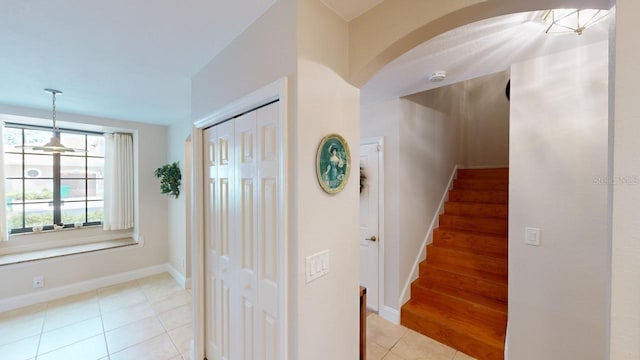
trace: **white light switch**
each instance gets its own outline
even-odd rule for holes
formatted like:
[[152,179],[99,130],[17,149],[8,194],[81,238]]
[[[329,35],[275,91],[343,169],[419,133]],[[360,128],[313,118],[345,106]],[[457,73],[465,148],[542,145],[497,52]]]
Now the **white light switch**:
[[539,246],[541,245],[540,240],[540,229],[536,228],[525,228],[525,244],[535,246]]
[[306,257],[306,282],[308,283],[324,275],[328,274],[329,270],[329,250],[325,250],[323,251]]

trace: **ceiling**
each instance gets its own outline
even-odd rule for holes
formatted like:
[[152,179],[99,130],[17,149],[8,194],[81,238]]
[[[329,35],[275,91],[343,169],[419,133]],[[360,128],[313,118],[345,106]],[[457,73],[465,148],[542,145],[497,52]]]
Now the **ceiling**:
[[162,124],[169,124],[179,119],[190,118],[190,78],[272,5],[276,0],[191,0],[187,1],[155,0],[121,0],[101,1],[67,0],[63,2],[39,0],[21,0],[17,1],[3,1],[0,5],[0,50],[0,104],[49,109],[51,105],[50,96],[44,92],[43,88],[57,88],[65,93],[56,101],[59,111],[97,116]]
[[[542,12],[528,12],[492,18],[457,28],[434,38],[414,48],[389,64],[376,74],[361,90],[361,102],[365,104],[389,98],[407,95],[509,69],[512,64],[548,54],[608,39],[608,22],[602,22],[588,29],[580,36],[573,34],[545,34]],[[443,82],[434,83],[426,81],[430,73],[444,69],[447,73],[447,77]]]
[[[238,35],[270,7],[277,0],[191,0],[187,3],[167,0],[113,0],[108,2],[66,0],[63,7],[56,7],[60,2],[37,0],[3,1],[0,5],[0,50],[0,104],[13,105],[41,109],[51,109],[50,96],[41,90],[54,87],[65,92],[57,101],[58,111],[161,124],[170,124],[177,120],[190,117],[190,79]],[[545,35],[539,13],[522,13],[490,19],[462,27],[441,35],[415,48],[386,66],[362,88],[361,96],[363,103],[410,94],[508,69],[511,64],[548,53],[607,39],[608,31],[606,22],[588,30],[582,35]],[[346,20],[350,20],[379,4],[383,0],[320,0]],[[438,83],[426,82],[428,74],[437,70],[446,70],[449,75],[445,81]]]

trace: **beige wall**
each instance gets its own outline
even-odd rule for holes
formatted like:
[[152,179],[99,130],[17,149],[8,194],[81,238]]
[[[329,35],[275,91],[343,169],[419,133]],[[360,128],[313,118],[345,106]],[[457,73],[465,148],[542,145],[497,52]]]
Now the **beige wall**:
[[509,165],[509,103],[505,94],[505,88],[510,76],[508,71],[498,73],[465,81],[464,98],[464,110],[462,130],[462,156],[461,165],[468,167],[483,167],[490,166],[503,167]]
[[[608,44],[606,41],[512,65],[509,226],[509,324],[508,355],[510,359],[524,360],[551,359],[607,359],[609,241],[607,207],[608,203],[608,187],[606,181],[608,165]],[[536,247],[524,244],[525,227],[541,228],[541,247]]]
[[[320,360],[329,359],[357,359],[359,351],[358,344],[359,322],[359,183],[358,179],[359,139],[359,90],[347,82],[348,64],[348,27],[346,23],[317,0],[303,0],[299,3],[298,20],[298,89],[297,98],[298,110],[295,125],[295,136],[291,140],[294,146],[292,161],[295,181],[295,199],[292,215],[295,228],[293,239],[297,242],[297,323],[298,346],[296,359]],[[324,136],[335,132],[343,136],[350,146],[352,171],[347,187],[337,195],[328,195],[320,188],[315,173],[315,158],[318,144]],[[328,275],[307,284],[304,277],[305,257],[326,249],[330,250],[330,271]]]
[[[615,40],[612,53],[615,57],[614,89],[615,96],[613,100],[614,120],[613,175],[613,179],[618,181],[613,188],[612,225],[611,324],[610,336],[611,340],[610,360],[634,360],[640,358],[640,240],[637,233],[640,228],[640,185],[632,181],[640,176],[640,148],[637,143],[640,132],[640,109],[638,102],[640,75],[638,68],[640,61],[640,50],[638,46],[638,25],[635,15],[640,13],[640,2],[633,0],[617,0]],[[632,183],[624,183],[623,179],[631,179]]]
[[[0,286],[0,301],[15,296],[37,294],[38,291],[54,289],[74,284],[158,265],[166,264],[168,255],[166,229],[157,224],[167,224],[167,210],[168,196],[160,194],[159,183],[153,174],[156,168],[166,163],[167,154],[166,150],[167,128],[162,126],[80,115],[59,113],[59,118],[65,121],[92,125],[114,129],[126,129],[136,131],[138,138],[138,195],[140,207],[139,212],[139,234],[144,237],[144,246],[104,251],[9,266],[4,266],[0,272],[0,284],[12,284],[8,286]],[[46,111],[0,105],[0,113],[46,119],[50,117],[50,113]],[[32,276],[45,275],[45,289],[32,289]]]

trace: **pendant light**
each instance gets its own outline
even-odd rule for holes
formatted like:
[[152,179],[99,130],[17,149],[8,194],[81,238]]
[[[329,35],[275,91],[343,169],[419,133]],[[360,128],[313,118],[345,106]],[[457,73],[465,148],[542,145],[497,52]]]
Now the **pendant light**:
[[573,33],[580,35],[584,32],[585,29],[600,22],[606,18],[608,14],[608,10],[590,9],[554,9],[545,11],[543,18],[545,22],[545,32],[550,34]]
[[56,136],[56,132],[59,130],[56,125],[56,96],[62,94],[62,91],[48,88],[43,90],[52,95],[52,120],[53,124],[52,131],[53,135],[50,139],[49,142],[43,145],[29,146],[17,146],[18,148],[22,148],[29,149],[35,151],[40,151],[48,153],[55,153],[78,152],[87,152],[83,149],[70,148],[61,144],[59,137]]

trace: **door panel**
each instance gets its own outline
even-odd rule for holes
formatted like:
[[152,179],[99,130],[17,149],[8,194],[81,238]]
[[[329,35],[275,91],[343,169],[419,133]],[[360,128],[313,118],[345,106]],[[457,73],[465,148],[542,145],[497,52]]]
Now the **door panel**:
[[367,177],[366,184],[360,196],[360,283],[367,288],[367,307],[374,311],[379,311],[379,252],[378,209],[379,205],[378,182],[379,153],[377,144],[369,144],[360,146],[360,163]]
[[211,360],[223,359],[228,360],[280,359],[283,355],[280,318],[282,263],[284,261],[282,231],[283,216],[279,204],[280,192],[280,148],[278,134],[279,104],[274,103],[209,129],[205,131],[205,166],[208,170],[204,188],[206,203],[205,218],[206,264],[208,272],[206,299],[207,320],[206,324],[207,354]]

